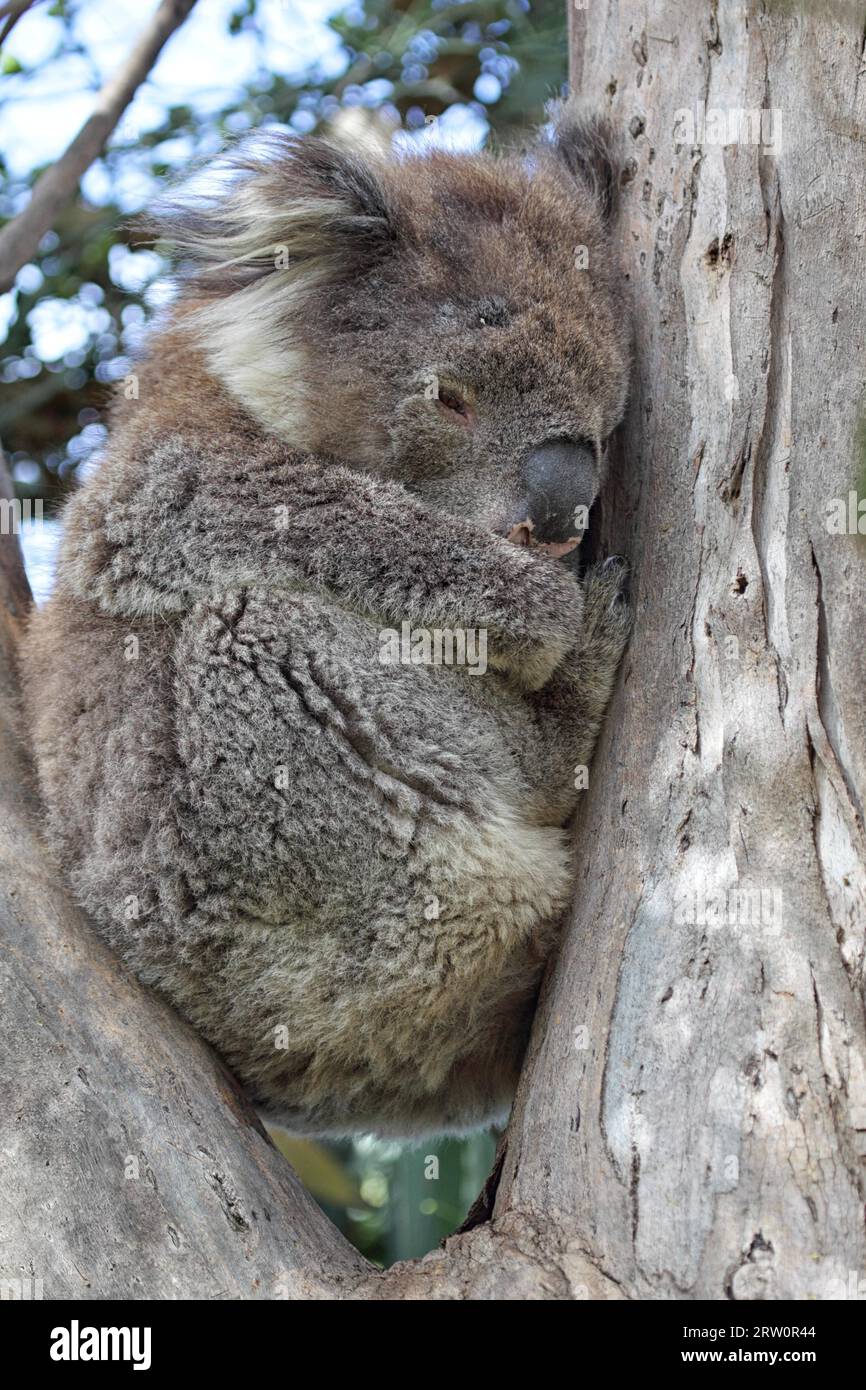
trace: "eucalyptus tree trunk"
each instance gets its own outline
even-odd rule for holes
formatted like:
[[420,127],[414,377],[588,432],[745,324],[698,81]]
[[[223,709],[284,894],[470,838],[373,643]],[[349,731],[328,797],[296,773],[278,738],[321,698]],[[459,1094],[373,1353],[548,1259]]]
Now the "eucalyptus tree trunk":
[[[618,222],[623,264],[634,288],[635,385],[603,509],[602,544],[633,559],[636,627],[576,826],[580,854],[574,913],[544,991],[501,1166],[465,1230],[428,1257],[378,1274],[350,1249],[305,1195],[204,1043],[119,969],[67,900],[41,847],[9,678],[0,690],[1,905],[7,1025],[17,1045],[0,1055],[0,1277],[42,1277],[45,1297],[498,1299],[844,1297],[865,1274],[866,1041],[863,997],[866,860],[862,806],[866,776],[863,625],[866,555],[858,532],[866,368],[866,67],[860,6],[679,0],[588,0],[571,11],[573,86],[610,115],[627,148]],[[138,1179],[118,1171],[118,1155],[138,1160]],[[21,584],[11,584],[6,608],[21,610]],[[15,622],[0,630],[9,653]]]
[[574,917],[541,1013],[510,1140],[497,1211],[543,1213],[563,1238],[568,1233],[610,1286],[631,1298],[841,1298],[866,1272],[866,1039],[864,1025],[866,710],[866,553],[857,528],[857,486],[864,492],[861,416],[866,378],[866,87],[862,5],[592,1],[572,16],[575,88],[606,106],[627,144],[620,225],[623,260],[635,290],[636,371],[617,484],[607,500],[607,538],[637,566],[635,633],[577,827],[581,853]]

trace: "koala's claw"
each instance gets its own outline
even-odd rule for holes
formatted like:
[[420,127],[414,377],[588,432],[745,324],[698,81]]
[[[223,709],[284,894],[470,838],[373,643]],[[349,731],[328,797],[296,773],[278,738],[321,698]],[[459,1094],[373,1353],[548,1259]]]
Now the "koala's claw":
[[602,562],[600,568],[602,574],[609,576],[619,584],[613,600],[616,604],[628,604],[630,600],[630,590],[631,568],[626,558],[619,555],[612,555]]
[[623,556],[613,555],[594,565],[587,571],[583,581],[585,601],[583,639],[584,646],[601,639],[622,650],[628,638],[632,620],[630,601],[630,565]]

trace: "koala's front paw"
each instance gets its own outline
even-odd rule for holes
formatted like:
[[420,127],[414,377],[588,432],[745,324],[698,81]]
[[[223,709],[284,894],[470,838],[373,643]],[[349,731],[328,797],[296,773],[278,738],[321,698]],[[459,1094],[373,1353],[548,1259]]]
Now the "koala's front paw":
[[589,646],[605,648],[611,658],[617,662],[626,646],[632,625],[629,587],[630,567],[627,560],[620,556],[612,556],[593,565],[583,578],[584,616],[581,648],[585,650]]
[[584,614],[584,591],[574,576],[555,560],[532,552],[516,551],[523,569],[519,583],[519,619],[512,627],[512,644],[501,666],[527,691],[538,691],[546,684],[566,656],[580,643]]
[[522,690],[533,692],[540,690],[548,683],[567,655],[574,648],[575,640],[572,634],[569,638],[556,643],[549,641],[545,643],[530,643],[514,652],[508,661],[502,663],[502,669],[506,671]]
[[574,650],[577,638],[573,633],[558,639],[548,638],[543,641],[527,639],[519,645],[499,642],[494,637],[488,648],[487,660],[490,667],[505,674],[523,690],[529,692],[541,690],[548,682],[567,656]]

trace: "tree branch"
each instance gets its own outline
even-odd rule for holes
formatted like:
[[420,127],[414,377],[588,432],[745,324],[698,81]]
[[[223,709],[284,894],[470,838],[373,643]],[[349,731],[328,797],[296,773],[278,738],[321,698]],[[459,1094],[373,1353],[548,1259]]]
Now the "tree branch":
[[35,4],[38,0],[7,0],[0,7],[0,45],[5,43],[17,23],[24,13]]
[[121,69],[105,85],[97,96],[95,109],[65,152],[39,179],[24,210],[0,231],[0,294],[10,289],[20,268],[34,255],[43,236],[52,226],[60,211],[73,196],[83,174],[99,154],[140,85],[148,76],[166,42],[189,15],[196,0],[164,0]]
[[[851,107],[863,43],[858,15],[809,5],[806,17],[787,6],[719,0],[697,22],[685,0],[650,0],[637,27],[632,7],[599,0],[573,16],[572,70],[579,90],[607,105],[625,149],[619,232],[635,304],[635,370],[628,414],[605,508],[607,549],[623,550],[635,563],[635,631],[578,814],[578,889],[574,915],[539,1014],[514,1116],[495,1212],[554,1210],[576,1245],[630,1297],[642,1299],[804,1299],[844,1297],[849,1273],[865,1265],[866,1024],[863,995],[866,907],[864,653],[859,617],[866,607],[866,564],[847,501],[857,479],[856,439],[866,362],[857,288],[866,278],[866,254],[856,214],[866,179],[863,102]],[[845,502],[847,534],[832,534],[825,518],[833,498]],[[809,41],[795,47],[791,35],[803,24]],[[829,128],[822,112],[850,112]]]

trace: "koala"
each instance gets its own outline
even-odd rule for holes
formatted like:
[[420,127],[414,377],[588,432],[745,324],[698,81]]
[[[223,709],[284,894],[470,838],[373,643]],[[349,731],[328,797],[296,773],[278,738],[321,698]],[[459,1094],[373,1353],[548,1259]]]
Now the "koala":
[[164,209],[164,229],[179,251],[178,293],[135,368],[135,389],[115,405],[104,458],[67,504],[55,593],[33,619],[24,654],[25,693],[50,839],[77,897],[99,932],[139,977],[167,997],[220,1052],[266,1117],[297,1134],[423,1136],[503,1123],[511,1104],[542,972],[555,945],[574,880],[570,821],[630,629],[625,562],[615,557],[579,573],[576,550],[605,473],[605,442],[623,414],[630,368],[628,314],[607,220],[613,176],[602,125],[565,104],[534,147],[505,154],[359,154],[325,138],[260,133]]

